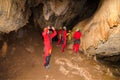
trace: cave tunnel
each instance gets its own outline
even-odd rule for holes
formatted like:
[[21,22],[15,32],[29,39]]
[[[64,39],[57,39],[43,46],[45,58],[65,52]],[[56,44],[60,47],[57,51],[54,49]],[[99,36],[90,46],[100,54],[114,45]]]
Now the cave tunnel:
[[83,7],[81,7],[83,8],[79,10],[78,8],[78,13],[75,17],[71,19],[69,23],[66,25],[69,26],[70,30],[71,29],[77,24],[81,21],[87,18],[90,18],[93,14],[94,16],[94,12],[95,13],[97,9],[100,4],[100,0],[90,0],[92,1],[88,0],[87,0]]
[[[71,8],[68,9],[68,13],[67,11],[64,15],[57,16],[54,14],[51,15],[49,19],[50,20],[46,20],[44,19],[43,10],[44,4],[42,3],[40,3],[35,6],[32,6],[36,3],[34,1],[30,3],[31,2],[27,0],[25,4],[25,9],[28,9],[30,6],[30,9],[31,13],[29,17],[28,22],[23,28],[19,29],[16,31],[12,31],[8,34],[2,35],[1,39],[3,36],[5,40],[7,38],[8,38],[9,35],[9,39],[12,39],[16,38],[17,34],[24,29],[26,29],[27,32],[29,30],[27,30],[28,28],[38,31],[38,33],[42,33],[43,29],[43,27],[50,25],[51,26],[55,26],[57,30],[58,28],[59,30],[59,27],[63,26],[67,26],[67,31],[70,30],[72,30],[73,27],[81,21],[92,16],[94,14],[98,7],[100,2],[100,0],[90,0],[92,1],[88,0],[83,1],[81,0],[76,0],[72,2],[71,2],[67,5],[71,5]],[[68,14],[70,14],[66,17],[65,17],[63,21],[62,20],[63,17],[67,15]],[[71,18],[67,18],[72,15],[73,15],[75,15]],[[56,36],[54,40],[57,40],[57,38]],[[49,10],[47,12],[49,15]],[[9,41],[11,44],[11,40]],[[80,5],[81,3],[81,7]],[[48,7],[50,7],[49,5]],[[77,5],[74,5],[75,4]],[[68,19],[65,19],[66,18]]]
[[[81,21],[92,16],[94,14],[98,7],[100,2],[100,0],[90,0],[92,1],[88,0],[83,1],[79,0],[76,0],[71,3],[68,4],[71,4],[71,8],[68,10],[69,12],[64,14],[64,15],[58,17],[58,15],[57,17],[54,13],[52,16],[51,15],[48,21],[46,20],[44,20],[43,12],[43,8],[44,4],[41,3],[35,7],[32,7],[32,14],[29,19],[31,21],[28,23],[33,23],[33,19],[35,19],[35,21],[39,20],[41,21],[35,22],[35,27],[37,23],[38,25],[36,26],[42,26],[42,25],[46,26],[49,25],[54,26],[58,26],[55,28],[60,28],[58,27],[64,26],[69,26],[67,27],[69,31],[69,29],[71,29],[77,24]],[[64,17],[65,15],[69,14],[69,16],[74,15],[72,18],[65,19],[64,21],[59,20],[62,19],[59,17]],[[61,25],[59,26],[59,24],[57,22],[61,23]],[[76,5],[76,6],[74,5],[75,3]],[[40,20],[43,19],[42,21]],[[81,7],[80,5],[81,3]]]
[[[120,43],[120,38],[119,33],[120,27],[116,20],[114,23],[114,19],[119,20],[119,14],[114,15],[110,16],[110,14],[114,14],[111,10],[115,9],[117,14],[116,4],[118,7],[120,2],[119,0],[8,0],[0,0],[0,57],[0,80],[119,80],[120,76],[120,58],[119,53],[120,55],[120,49],[118,44]],[[47,59],[44,52],[47,51],[44,47],[44,38],[42,35],[43,29],[48,26],[54,26],[57,32],[61,27],[67,26],[66,27],[67,32],[72,29],[72,36],[75,31],[74,29],[79,28],[82,34],[82,39],[80,45],[79,52],[77,53],[73,52],[73,40],[67,40],[67,46],[64,46],[66,51],[62,52],[61,45],[57,45],[58,38],[57,34],[52,40],[52,49],[48,51],[50,55],[47,54]],[[44,66],[45,61],[44,60],[48,61],[50,58],[50,66]],[[50,33],[54,33],[54,30],[50,29]],[[114,34],[111,36],[109,36],[109,33]],[[106,9],[106,4],[107,6],[107,10],[103,10]],[[115,34],[111,33],[115,31]],[[109,5],[113,5],[112,7]],[[98,42],[95,40],[99,40]]]

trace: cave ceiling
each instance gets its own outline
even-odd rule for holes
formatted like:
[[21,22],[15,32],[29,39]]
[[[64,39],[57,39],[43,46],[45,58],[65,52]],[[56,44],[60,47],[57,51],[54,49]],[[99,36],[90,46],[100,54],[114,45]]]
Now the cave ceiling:
[[4,33],[8,33],[15,30],[16,31],[20,28],[25,26],[25,25],[29,23],[34,25],[35,26],[40,26],[38,27],[43,28],[47,26],[47,25],[56,26],[54,27],[58,28],[62,26],[67,26],[68,29],[72,29],[76,24],[84,19],[89,17],[93,15],[99,4],[100,0],[66,0],[0,0],[0,32]]

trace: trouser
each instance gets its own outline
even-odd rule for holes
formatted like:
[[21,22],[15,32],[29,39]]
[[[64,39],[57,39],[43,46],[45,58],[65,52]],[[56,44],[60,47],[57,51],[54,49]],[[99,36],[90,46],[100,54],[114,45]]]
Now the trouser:
[[65,43],[63,44],[62,45],[62,52],[64,52],[64,50],[66,47],[66,43]]
[[45,66],[49,65],[51,54],[52,49],[51,49],[47,47],[45,47],[44,50],[44,66]]
[[74,44],[73,47],[73,52],[74,50],[77,54],[78,53],[80,44]]
[[61,41],[61,39],[58,39],[57,45],[60,45]]
[[49,65],[51,56],[50,54],[46,56],[44,54],[44,66],[45,66]]

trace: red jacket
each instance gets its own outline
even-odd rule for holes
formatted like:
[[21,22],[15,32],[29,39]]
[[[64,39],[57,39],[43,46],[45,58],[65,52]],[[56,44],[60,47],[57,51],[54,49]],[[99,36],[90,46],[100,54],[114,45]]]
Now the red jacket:
[[48,35],[47,31],[44,31],[42,34],[42,35],[44,39],[44,41],[45,51],[51,49],[52,47],[52,39],[55,35],[56,37],[57,32],[56,34],[56,30],[53,30],[53,33],[49,34]]
[[67,31],[66,30],[62,30],[62,36],[65,40],[67,36]]
[[74,39],[80,39],[81,37],[81,33],[82,32],[78,31],[74,33],[73,36]]
[[62,39],[61,38],[62,29],[58,30],[58,39]]
[[66,44],[67,36],[67,31],[66,30],[62,30],[62,39],[65,41],[62,43]]

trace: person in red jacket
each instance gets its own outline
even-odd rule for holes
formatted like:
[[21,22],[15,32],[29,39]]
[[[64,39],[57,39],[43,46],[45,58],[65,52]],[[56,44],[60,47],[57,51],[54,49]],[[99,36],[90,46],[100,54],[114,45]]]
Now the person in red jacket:
[[61,38],[62,28],[60,26],[60,29],[58,31],[58,38],[57,45],[58,47],[61,43]]
[[50,26],[46,27],[48,28],[44,28],[44,32],[43,30],[42,35],[44,39],[44,64],[45,68],[49,68],[49,64],[52,50],[52,38],[56,36],[57,32],[56,34],[56,31],[54,27],[51,27],[51,28],[53,31],[54,32],[50,33]]
[[80,29],[76,29],[76,30],[73,35],[74,44],[73,45],[73,52],[74,50],[77,54],[79,50],[80,42],[81,34]]
[[63,53],[66,46],[67,36],[67,34],[66,27],[64,26],[62,31],[61,34],[62,38],[61,39],[62,47],[62,51]]

